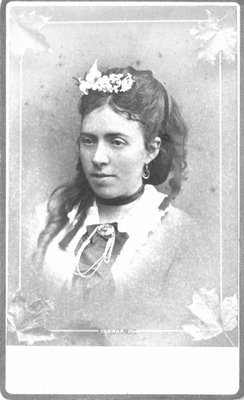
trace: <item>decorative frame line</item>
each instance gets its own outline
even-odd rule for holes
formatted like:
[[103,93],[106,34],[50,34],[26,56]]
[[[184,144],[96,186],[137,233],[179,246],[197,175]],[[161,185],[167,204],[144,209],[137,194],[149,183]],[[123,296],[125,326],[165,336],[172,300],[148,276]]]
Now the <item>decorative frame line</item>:
[[[220,51],[218,59],[218,79],[219,83],[218,87],[219,103],[219,154],[219,207],[220,219],[219,252],[220,262],[219,266],[220,282],[220,304],[222,304],[223,296],[223,241],[222,237],[223,221],[223,216],[222,197],[223,193],[222,180],[222,111],[222,56]],[[18,275],[18,290],[21,290],[22,284],[22,158],[23,154],[22,150],[23,138],[22,124],[23,98],[23,57],[21,57],[19,62],[20,68],[20,80],[19,84],[20,96],[19,103],[20,107],[19,124],[19,229],[18,264],[19,268]],[[193,19],[191,20],[134,20],[96,21],[48,21],[45,25],[78,24],[93,24],[144,23],[192,23],[209,21],[206,19]],[[136,330],[136,332],[177,332],[179,333],[185,331],[181,329],[177,330]],[[99,332],[102,330],[52,330],[52,332]],[[7,232],[6,237],[8,238],[9,218],[9,214],[7,211],[6,226]],[[8,240],[6,242],[6,248],[7,266],[8,264]],[[239,151],[238,153],[238,191],[239,189]],[[9,161],[7,157],[7,179],[8,175]],[[9,188],[7,184],[7,201],[9,198]],[[7,140],[7,156],[9,155],[9,145]],[[239,246],[238,248],[238,274],[239,272]],[[7,120],[7,133],[9,133],[9,128],[8,117]],[[8,61],[9,49],[8,48],[7,59],[7,65]],[[238,135],[239,133],[239,118],[238,120]],[[238,104],[238,119],[239,117],[239,103]],[[8,205],[8,201],[6,203],[6,212]],[[239,223],[238,225],[238,238],[239,236]],[[10,101],[7,97],[7,103]],[[238,198],[238,207],[239,205],[239,196]],[[239,98],[237,93],[238,101],[239,102]]]
[[23,57],[21,57],[20,60],[20,112],[19,141],[19,279],[18,288],[19,292],[21,290],[22,276],[22,159],[23,153],[22,149],[23,139],[23,125],[22,127],[23,117],[22,111],[23,103]]
[[222,237],[223,223],[223,216],[222,197],[223,193],[222,180],[222,55],[220,51],[219,54],[218,61],[219,83],[219,94],[218,92],[219,98],[219,204],[220,224],[220,228],[219,226],[220,233],[219,237],[220,243],[219,241],[220,270],[220,304],[222,304],[223,298],[223,241]]
[[104,24],[109,23],[107,24],[114,23],[161,23],[165,23],[170,22],[168,23],[183,22],[188,22],[186,23],[193,22],[205,22],[209,21],[205,19],[201,20],[197,19],[195,20],[191,19],[193,20],[113,20],[109,21],[105,20],[93,21],[48,21],[46,25],[63,24]]

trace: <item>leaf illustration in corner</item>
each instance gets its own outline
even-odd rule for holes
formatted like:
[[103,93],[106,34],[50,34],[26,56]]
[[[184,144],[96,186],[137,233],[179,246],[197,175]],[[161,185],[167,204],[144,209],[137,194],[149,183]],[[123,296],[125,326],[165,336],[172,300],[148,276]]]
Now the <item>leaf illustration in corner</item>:
[[32,344],[39,342],[54,340],[55,336],[51,332],[45,328],[45,324],[52,311],[53,307],[51,303],[48,301],[37,300],[28,305],[27,301],[19,291],[14,297],[10,303],[9,308],[7,315],[7,323],[8,331],[16,334],[19,343]]
[[209,290],[202,288],[193,293],[193,303],[188,307],[197,318],[191,322],[193,323],[183,325],[183,330],[191,335],[195,341],[207,340],[220,334],[234,329],[237,325],[238,308],[237,305],[237,295],[230,297],[226,297],[223,301],[221,306],[219,298],[215,289]]
[[10,17],[9,37],[10,51],[15,55],[18,60],[24,55],[27,49],[31,49],[34,53],[38,54],[44,51],[51,51],[50,47],[44,35],[39,32],[52,17],[47,17],[38,14],[34,11],[30,12],[25,12],[19,15],[14,17]]
[[236,54],[237,36],[235,27],[231,26],[236,23],[235,22],[232,11],[224,15],[224,17],[220,18],[215,17],[209,10],[206,10],[208,17],[208,21],[202,21],[197,24],[199,25],[194,27],[190,30],[190,34],[200,41],[200,47],[198,50],[198,59],[204,61],[211,63],[213,65],[219,54],[221,52],[223,57],[226,61],[231,62],[235,60]]

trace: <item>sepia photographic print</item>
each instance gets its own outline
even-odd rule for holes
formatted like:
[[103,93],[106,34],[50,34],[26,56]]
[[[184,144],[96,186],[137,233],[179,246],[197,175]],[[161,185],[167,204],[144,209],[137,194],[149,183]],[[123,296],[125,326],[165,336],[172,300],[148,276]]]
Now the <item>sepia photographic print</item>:
[[15,395],[143,394],[170,394],[233,395],[239,391],[239,186],[240,6],[233,2],[155,2],[11,1],[6,4],[6,316],[5,392]]

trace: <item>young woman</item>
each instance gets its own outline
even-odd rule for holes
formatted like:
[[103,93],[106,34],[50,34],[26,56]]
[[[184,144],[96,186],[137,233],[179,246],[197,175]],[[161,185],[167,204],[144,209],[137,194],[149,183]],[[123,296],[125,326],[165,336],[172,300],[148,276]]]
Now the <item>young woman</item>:
[[[109,69],[101,74],[95,63],[84,79],[78,79],[81,98],[79,109],[81,117],[81,129],[78,142],[80,155],[75,179],[70,183],[56,189],[49,200],[46,226],[39,238],[35,259],[42,271],[46,287],[56,304],[56,328],[80,331],[79,342],[89,333],[91,340],[99,343],[99,335],[103,335],[106,344],[113,345],[129,344],[178,345],[193,344],[190,335],[181,328],[194,318],[189,309],[194,291],[199,288],[213,289],[217,287],[213,262],[214,257],[193,221],[187,214],[175,208],[170,204],[180,191],[183,172],[186,166],[186,148],[187,130],[176,103],[159,81],[153,77],[151,71],[138,71],[131,67]],[[170,189],[168,195],[160,193],[154,186],[167,181]]]

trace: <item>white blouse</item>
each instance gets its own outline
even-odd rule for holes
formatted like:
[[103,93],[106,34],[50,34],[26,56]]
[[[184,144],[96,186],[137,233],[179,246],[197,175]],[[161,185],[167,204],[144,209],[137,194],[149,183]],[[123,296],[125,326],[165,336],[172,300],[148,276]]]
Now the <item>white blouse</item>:
[[[56,304],[56,320],[55,329],[60,329],[63,325],[71,329],[78,324],[82,329],[94,327],[104,333],[109,345],[151,344],[156,345],[184,345],[192,343],[191,336],[182,330],[182,326],[192,320],[193,316],[188,307],[192,301],[194,291],[201,287],[209,290],[218,287],[219,279],[217,265],[218,256],[209,246],[209,241],[200,227],[184,212],[170,205],[163,211],[159,207],[166,196],[159,192],[151,185],[146,185],[144,193],[118,223],[118,231],[127,232],[129,237],[115,261],[109,274],[95,287],[89,287],[89,278],[81,279],[77,286],[72,285],[74,273],[77,263],[74,251],[87,226],[100,223],[96,202],[90,207],[86,220],[69,244],[66,250],[61,249],[59,244],[75,222],[76,208],[68,214],[69,222],[52,241],[48,248],[45,259],[43,275],[47,283],[49,298],[53,297]],[[106,330],[123,330],[130,329],[137,334],[106,334]]]
[[[159,192],[151,185],[146,185],[144,193],[135,204],[122,219],[118,221],[118,230],[121,232],[127,232],[129,237],[112,267],[112,273],[116,282],[126,282],[134,274],[129,264],[138,251],[143,248],[148,239],[148,235],[155,230],[161,219],[166,213],[170,212],[174,218],[176,224],[179,217],[178,210],[170,206],[164,211],[158,208],[166,196],[166,195]],[[59,233],[51,243],[47,251],[44,267],[45,273],[53,280],[54,284],[61,285],[65,284],[70,287],[72,283],[73,274],[78,261],[73,253],[80,239],[85,234],[87,225],[99,224],[100,220],[96,200],[94,203],[90,209],[83,225],[70,243],[66,251],[60,250],[59,243],[75,221],[77,206],[68,214],[69,222]]]

